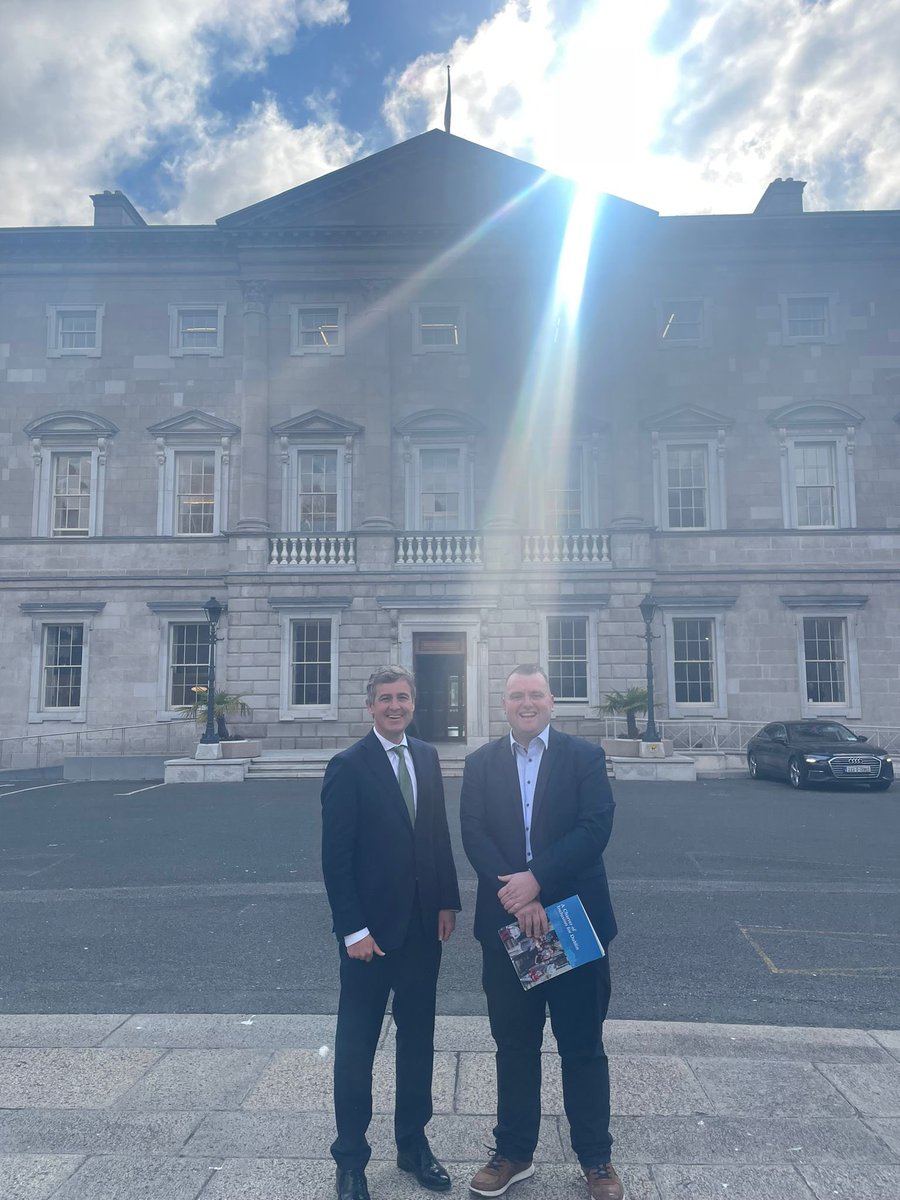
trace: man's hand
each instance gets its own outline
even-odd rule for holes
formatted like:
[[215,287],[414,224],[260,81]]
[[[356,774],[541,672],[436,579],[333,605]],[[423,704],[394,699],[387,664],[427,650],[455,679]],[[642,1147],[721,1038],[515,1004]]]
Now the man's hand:
[[448,942],[455,928],[456,918],[456,914],[454,910],[440,910],[438,916],[438,939],[442,942]]
[[539,901],[532,901],[518,910],[517,921],[524,935],[531,937],[536,937],[549,932],[550,927],[546,912]]
[[526,905],[535,899],[539,895],[540,886],[530,870],[509,875],[501,875],[497,878],[506,885],[498,891],[498,898],[508,912],[515,915]]
[[349,958],[370,962],[375,955],[383,957],[384,953],[378,945],[374,938],[370,934],[346,948]]

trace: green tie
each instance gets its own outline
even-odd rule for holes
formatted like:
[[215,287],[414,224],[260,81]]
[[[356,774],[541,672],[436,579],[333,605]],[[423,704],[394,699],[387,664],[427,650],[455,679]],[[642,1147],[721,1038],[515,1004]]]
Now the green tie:
[[398,759],[398,781],[402,795],[406,805],[412,825],[415,825],[416,814],[412,782],[407,765],[403,745],[398,745],[391,748],[391,752],[396,754]]

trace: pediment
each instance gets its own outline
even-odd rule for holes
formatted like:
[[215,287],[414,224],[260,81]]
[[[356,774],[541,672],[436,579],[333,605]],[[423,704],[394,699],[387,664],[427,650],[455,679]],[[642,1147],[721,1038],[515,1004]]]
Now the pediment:
[[432,130],[258,203],[217,219],[218,226],[229,229],[281,229],[302,226],[410,226],[469,225],[508,203],[514,197],[534,187],[546,174],[539,168],[439,130]]
[[169,439],[177,437],[209,437],[234,436],[240,433],[240,427],[228,421],[198,409],[192,409],[170,417],[146,428],[153,437],[161,437]]
[[406,437],[452,437],[461,438],[474,436],[482,432],[484,428],[483,424],[467,414],[453,410],[439,409],[429,409],[414,414],[397,422],[394,427],[396,434]]
[[733,419],[719,412],[692,405],[684,405],[661,412],[645,419],[642,424],[645,428],[657,433],[671,433],[710,432],[722,429],[730,429],[734,423]]
[[775,428],[796,429],[845,429],[849,427],[858,427],[865,419],[863,414],[844,405],[823,401],[813,401],[792,404],[770,414],[767,419],[769,424]]
[[320,409],[314,409],[272,426],[271,433],[279,437],[298,438],[326,438],[339,439],[360,434],[363,430],[363,426],[339,417]]
[[119,432],[118,427],[104,417],[82,410],[61,410],[38,417],[23,428],[25,433],[30,439],[38,438],[42,440],[61,440],[83,438],[110,437]]

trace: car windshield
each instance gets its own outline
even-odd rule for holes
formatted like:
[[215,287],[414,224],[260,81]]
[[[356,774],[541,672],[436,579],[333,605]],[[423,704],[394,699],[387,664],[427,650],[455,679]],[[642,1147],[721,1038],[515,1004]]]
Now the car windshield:
[[794,727],[794,733],[799,739],[829,742],[857,742],[857,737],[851,730],[835,722],[809,722]]

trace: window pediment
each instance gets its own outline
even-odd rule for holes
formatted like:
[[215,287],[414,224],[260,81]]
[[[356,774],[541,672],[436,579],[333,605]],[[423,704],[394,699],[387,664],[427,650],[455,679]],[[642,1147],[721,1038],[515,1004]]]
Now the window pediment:
[[24,614],[31,615],[63,616],[67,615],[78,616],[98,615],[103,611],[106,605],[106,601],[46,601],[42,602],[20,602],[19,607]]
[[394,429],[397,434],[404,437],[448,437],[458,439],[474,436],[482,432],[484,427],[481,422],[465,413],[443,409],[430,409],[420,411],[396,423]]
[[780,595],[780,600],[789,609],[824,609],[844,610],[861,608],[868,603],[869,596],[865,594],[857,595],[826,593],[818,595]]
[[182,437],[186,439],[230,437],[240,433],[240,427],[228,421],[197,409],[192,409],[147,427],[148,432],[154,437],[172,440]]
[[712,595],[702,594],[662,595],[654,591],[654,598],[658,607],[663,610],[677,610],[722,611],[734,607],[739,597],[735,594]]
[[317,439],[340,440],[363,433],[364,427],[358,424],[341,418],[319,409],[314,409],[271,427],[271,433],[282,438],[305,440]]
[[119,432],[118,427],[106,419],[95,414],[81,410],[64,410],[44,415],[32,421],[24,427],[24,432],[29,438],[44,441],[70,441],[74,439],[95,439],[99,437],[109,437]]
[[769,415],[767,419],[769,424],[776,428],[792,430],[844,431],[848,428],[858,427],[865,419],[862,413],[843,405],[821,401],[789,405]]
[[708,433],[724,429],[730,429],[734,423],[733,419],[715,411],[692,405],[684,405],[661,412],[643,420],[642,424],[645,429],[664,434],[693,433],[701,432]]

